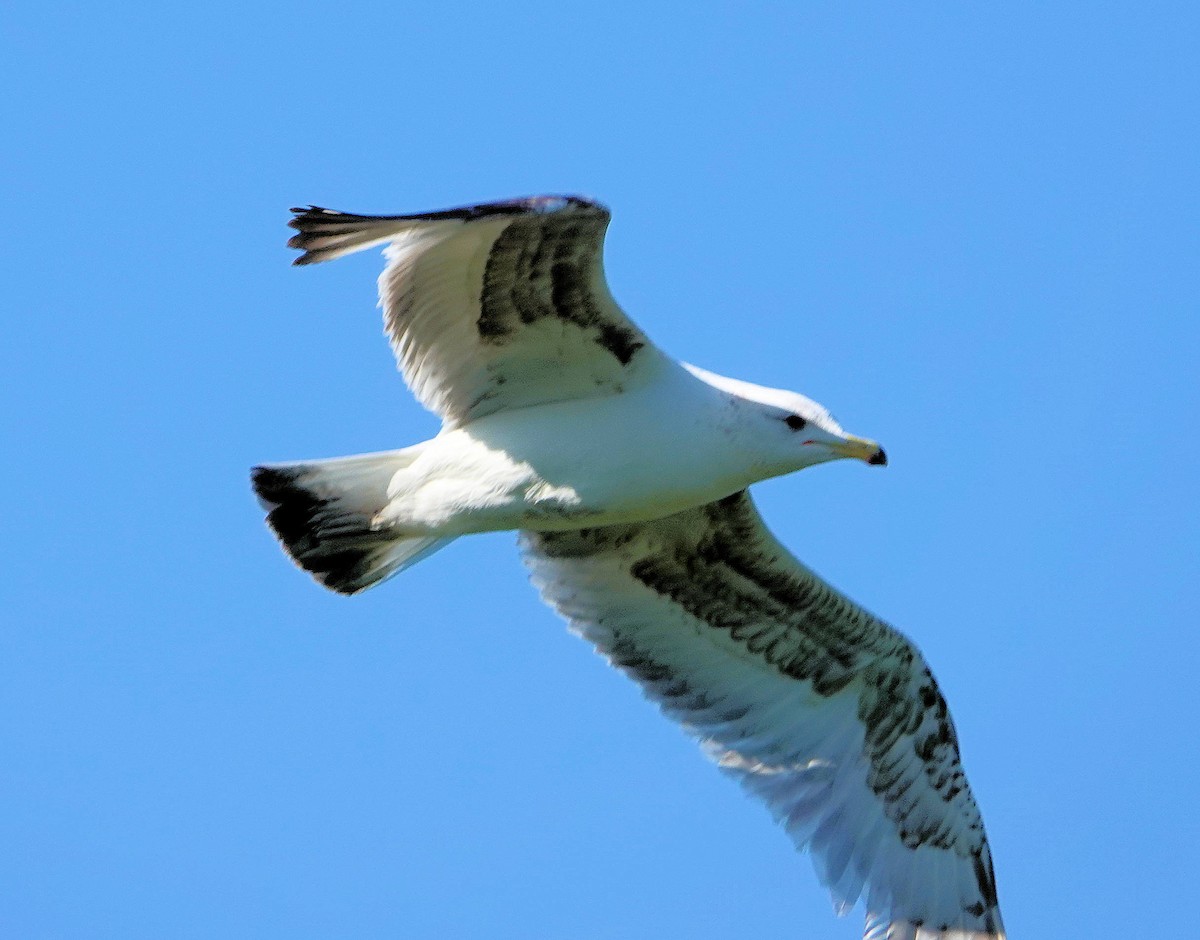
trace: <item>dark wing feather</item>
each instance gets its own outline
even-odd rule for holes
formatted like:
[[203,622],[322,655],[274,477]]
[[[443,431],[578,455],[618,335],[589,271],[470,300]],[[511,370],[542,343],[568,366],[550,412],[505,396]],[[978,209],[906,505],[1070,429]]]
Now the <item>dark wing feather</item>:
[[610,212],[599,204],[576,197],[545,196],[407,216],[362,216],[318,208],[300,209],[289,224],[300,231],[288,244],[303,251],[297,265],[323,261],[386,242],[388,263],[378,282],[387,333],[403,373],[418,400],[454,426],[499,410],[613,393],[648,379],[663,360],[643,333],[626,317],[609,294],[601,257]]
[[647,695],[698,737],[720,766],[766,803],[799,846],[811,850],[818,874],[841,911],[862,899],[867,909],[867,937],[928,940],[994,940],[1003,936],[990,855],[980,814],[963,773],[953,724],[937,685],[919,652],[905,637],[857,606],[802,565],[767,531],[746,492],[655,522],[560,533],[522,533],[522,546],[542,596],[610,661],[641,683]]

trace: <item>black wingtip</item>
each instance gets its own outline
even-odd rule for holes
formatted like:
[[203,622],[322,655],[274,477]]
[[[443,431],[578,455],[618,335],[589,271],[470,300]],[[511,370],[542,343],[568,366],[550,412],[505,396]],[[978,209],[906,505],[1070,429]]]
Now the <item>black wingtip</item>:
[[488,218],[571,213],[607,219],[610,213],[602,204],[582,196],[570,195],[540,195],[410,215],[367,215],[342,212],[315,205],[291,207],[293,216],[286,224],[299,232],[288,241],[288,247],[306,253],[292,262],[295,267],[333,259],[387,239],[405,227],[403,223],[449,221],[469,222]]
[[608,207],[596,200],[585,196],[572,194],[544,194],[455,207],[419,213],[395,215],[376,215],[348,213],[316,205],[296,206],[289,208],[294,217],[288,224],[297,229],[314,222],[349,221],[418,221],[471,220],[494,216],[507,216],[531,213],[538,214],[574,210],[608,213]]

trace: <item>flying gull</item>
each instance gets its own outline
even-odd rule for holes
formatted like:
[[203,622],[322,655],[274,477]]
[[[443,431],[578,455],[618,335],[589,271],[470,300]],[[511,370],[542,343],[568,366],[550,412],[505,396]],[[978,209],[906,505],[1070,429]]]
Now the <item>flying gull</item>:
[[314,264],[381,244],[388,262],[378,282],[385,327],[405,380],[419,401],[444,420],[437,437],[393,452],[255,467],[252,481],[270,526],[291,558],[327,588],[350,595],[374,586],[465,534],[517,529],[523,556],[544,599],[615,666],[640,683],[646,695],[699,740],[719,767],[764,801],[800,849],[807,849],[840,914],[863,901],[867,940],[999,940],[1004,934],[984,826],[962,769],[954,726],[937,684],[915,645],[801,565],[767,530],[746,488],[759,481],[844,457],[886,464],[879,444],[847,434],[823,407],[803,396],[720,376],[670,358],[620,310],[607,288],[601,255],[610,213],[594,201],[570,196],[545,196],[406,216],[364,216],[313,207],[294,210],[296,264]]

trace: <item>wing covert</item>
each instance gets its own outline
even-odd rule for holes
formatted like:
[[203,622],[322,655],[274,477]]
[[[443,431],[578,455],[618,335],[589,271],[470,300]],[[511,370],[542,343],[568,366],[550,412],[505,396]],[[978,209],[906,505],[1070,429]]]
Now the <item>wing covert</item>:
[[807,848],[840,913],[864,900],[869,940],[994,940],[1004,937],[989,850],[979,812],[961,767],[956,736],[946,705],[922,656],[904,636],[863,610],[799,563],[766,529],[745,492],[654,522],[559,533],[521,533],[522,549],[542,596],[612,663],[641,683],[645,694],[696,737],[720,767],[765,802],[799,848]]

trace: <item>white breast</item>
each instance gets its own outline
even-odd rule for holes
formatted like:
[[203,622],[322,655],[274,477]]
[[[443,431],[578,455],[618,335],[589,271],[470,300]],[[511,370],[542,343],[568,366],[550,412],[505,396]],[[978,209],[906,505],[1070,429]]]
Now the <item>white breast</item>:
[[498,413],[443,434],[428,443],[421,457],[393,482],[391,506],[382,518],[405,529],[459,534],[513,528],[554,531],[656,518],[734,493],[757,478],[743,447],[729,435],[736,422],[730,397],[679,369],[666,373],[661,380],[631,392],[601,398],[568,401]]

